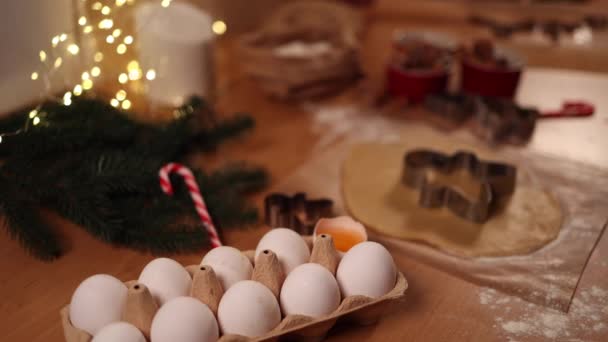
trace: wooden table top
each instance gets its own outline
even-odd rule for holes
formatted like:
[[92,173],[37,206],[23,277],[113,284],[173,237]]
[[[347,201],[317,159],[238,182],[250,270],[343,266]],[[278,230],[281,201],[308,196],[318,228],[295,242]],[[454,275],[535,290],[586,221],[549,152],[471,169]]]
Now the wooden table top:
[[[359,340],[388,341],[531,341],[560,339],[571,341],[602,341],[608,334],[608,248],[608,237],[604,234],[593,254],[579,284],[575,299],[598,293],[604,309],[599,311],[598,321],[591,321],[585,329],[572,327],[584,323],[572,321],[575,312],[553,322],[554,311],[513,300],[412,260],[399,265],[407,274],[410,284],[406,301],[392,314],[373,326],[361,327],[339,327],[332,332],[328,340],[340,341]],[[63,341],[63,336],[58,311],[69,302],[72,292],[81,281],[92,274],[107,273],[125,280],[136,279],[141,269],[153,256],[125,249],[115,248],[96,240],[74,225],[48,212],[56,227],[64,234],[71,247],[66,255],[50,265],[31,258],[17,244],[5,235],[0,241],[0,291],[6,298],[0,302],[0,335],[4,341]],[[315,128],[313,115],[296,105],[271,101],[264,97],[254,83],[241,75],[232,52],[234,42],[228,38],[219,44],[218,59],[220,98],[217,106],[224,112],[246,111],[254,113],[258,124],[253,133],[221,147],[213,156],[195,156],[192,162],[202,167],[236,159],[247,160],[267,167],[272,176],[272,183],[276,184],[315,156],[313,147],[325,133]],[[604,170],[608,178],[608,137],[605,133],[608,125],[608,75],[604,74],[545,69],[531,69],[525,76],[518,96],[521,102],[548,107],[558,106],[561,99],[568,97],[582,98],[594,102],[598,109],[596,115],[589,119],[542,122],[527,149],[558,156]],[[409,21],[374,22],[365,38],[364,61],[366,67],[377,75],[383,64],[389,41],[388,36],[395,27],[418,26]],[[224,243],[243,249],[253,248],[265,230],[262,226],[248,230],[228,231]],[[506,311],[519,315],[548,321],[538,329],[519,325],[507,326],[499,320]],[[551,48],[551,55],[536,54],[534,64],[555,66],[555,59],[560,59],[560,48]],[[198,263],[205,251],[173,257],[183,264]],[[574,66],[578,63],[576,54],[564,50],[563,66]],[[606,61],[594,58],[596,70],[607,69]],[[451,33],[466,34],[472,29],[458,26]],[[559,335],[543,330],[545,326],[559,330]],[[528,49],[540,51],[539,47],[523,48],[524,52]],[[261,203],[262,194],[252,199]]]

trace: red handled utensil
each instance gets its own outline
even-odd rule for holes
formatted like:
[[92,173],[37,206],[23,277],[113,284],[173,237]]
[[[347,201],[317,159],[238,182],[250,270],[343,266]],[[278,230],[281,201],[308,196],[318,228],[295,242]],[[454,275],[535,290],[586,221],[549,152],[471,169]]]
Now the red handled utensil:
[[566,101],[562,103],[562,107],[558,110],[543,111],[539,116],[540,119],[547,118],[555,118],[578,117],[585,117],[592,116],[595,111],[595,107],[593,104],[583,101]]

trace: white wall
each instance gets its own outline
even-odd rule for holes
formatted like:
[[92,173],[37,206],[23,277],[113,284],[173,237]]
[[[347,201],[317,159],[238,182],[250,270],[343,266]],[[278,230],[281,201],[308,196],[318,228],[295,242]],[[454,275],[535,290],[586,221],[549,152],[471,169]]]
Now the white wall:
[[61,32],[71,31],[73,17],[71,8],[72,0],[0,0],[0,116],[10,111],[37,100],[43,88],[41,80],[35,82],[30,79],[31,74],[39,65],[38,52],[42,49],[49,50],[51,37]]

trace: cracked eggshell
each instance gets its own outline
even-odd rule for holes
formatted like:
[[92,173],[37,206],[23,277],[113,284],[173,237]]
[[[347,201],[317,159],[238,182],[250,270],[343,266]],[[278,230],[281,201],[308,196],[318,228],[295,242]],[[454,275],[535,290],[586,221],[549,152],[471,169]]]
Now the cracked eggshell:
[[90,334],[94,335],[103,327],[113,322],[120,321],[123,309],[125,305],[127,296],[127,288],[123,282],[112,276],[104,274],[98,274],[85,279],[77,288],[72,296],[69,308],[69,314],[70,320],[73,326]]
[[209,251],[202,260],[200,265],[207,265],[211,266],[221,282],[224,291],[228,290],[231,286],[240,281],[251,279],[253,267],[249,259],[236,248],[228,246],[220,246]]
[[216,341],[219,337],[219,332],[217,322],[212,312],[207,305],[192,297],[178,297],[169,301],[158,310],[152,322],[150,336],[152,342],[209,342]]
[[277,228],[271,230],[263,236],[256,247],[255,258],[265,250],[270,250],[274,252],[279,260],[286,276],[296,267],[309,261],[310,257],[310,251],[305,241],[299,234],[292,230],[285,228]]
[[357,244],[353,247],[343,256],[337,269],[336,276],[343,297],[355,295],[362,295],[373,298],[377,298],[387,293],[394,288],[396,282],[397,272],[393,258],[386,248],[377,242],[368,242],[370,241]]
[[118,342],[116,341],[125,342],[146,342],[144,335],[136,327],[131,324],[124,322],[116,322],[108,325],[104,327],[96,333],[91,342]]
[[144,267],[139,277],[138,282],[146,285],[157,302],[161,306],[170,300],[177,297],[189,295],[192,279],[186,269],[180,263],[168,258],[158,258],[153,260]]
[[280,294],[280,301],[282,312],[286,315],[297,314],[309,316],[314,318],[328,315],[338,308],[341,299],[340,292],[337,282],[333,275],[324,267],[318,264],[312,263],[308,263],[296,267],[287,277],[282,287]]
[[261,336],[269,332],[279,324],[281,320],[281,315],[279,305],[276,299],[271,291],[259,282],[248,280],[235,283],[229,290],[225,292],[219,304],[218,311],[218,319],[219,325],[223,334],[236,334],[249,337],[256,337]]

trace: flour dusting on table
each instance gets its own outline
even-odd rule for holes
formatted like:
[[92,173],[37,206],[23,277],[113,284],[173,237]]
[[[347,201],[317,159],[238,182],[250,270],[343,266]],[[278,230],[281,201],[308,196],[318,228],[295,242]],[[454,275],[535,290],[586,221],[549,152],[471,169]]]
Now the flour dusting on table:
[[316,146],[317,149],[322,149],[340,138],[351,135],[356,134],[359,141],[376,141],[388,143],[393,142],[398,142],[400,139],[395,121],[383,116],[378,113],[351,105],[342,105],[318,106],[310,104],[305,104],[304,108],[313,113],[313,130],[324,134]]
[[595,286],[577,293],[573,301],[568,314],[532,304],[522,305],[526,302],[519,298],[506,295],[489,288],[482,288],[478,294],[480,303],[494,312],[495,327],[501,329],[511,342],[520,338],[525,339],[531,337],[542,337],[553,340],[578,341],[587,341],[588,339],[578,340],[592,331],[594,335],[604,332],[608,333],[608,325],[605,321],[608,314],[608,290]]

